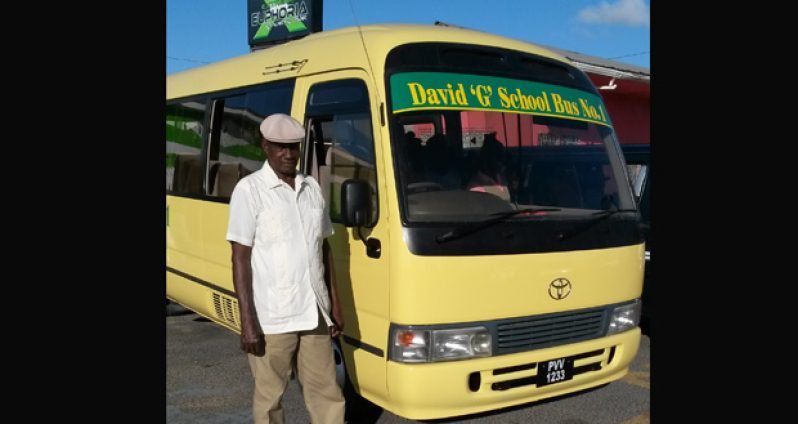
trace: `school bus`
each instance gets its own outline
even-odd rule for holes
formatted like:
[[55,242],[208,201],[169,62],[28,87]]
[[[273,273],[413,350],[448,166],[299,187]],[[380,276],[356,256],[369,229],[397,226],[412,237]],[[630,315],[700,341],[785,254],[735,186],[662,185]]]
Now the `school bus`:
[[470,414],[539,400],[602,385],[623,378],[638,349],[644,250],[639,214],[627,180],[624,159],[601,97],[584,73],[556,54],[526,42],[460,28],[394,24],[362,26],[329,31],[168,76],[166,98],[166,293],[169,298],[238,333],[239,313],[232,280],[230,244],[225,240],[229,197],[237,180],[261,167],[266,159],[259,147],[258,125],[264,117],[277,112],[290,114],[308,129],[298,171],[315,177],[321,185],[336,233],[330,238],[339,293],[347,323],[338,345],[346,380],[359,395],[397,415],[413,419],[430,419]]

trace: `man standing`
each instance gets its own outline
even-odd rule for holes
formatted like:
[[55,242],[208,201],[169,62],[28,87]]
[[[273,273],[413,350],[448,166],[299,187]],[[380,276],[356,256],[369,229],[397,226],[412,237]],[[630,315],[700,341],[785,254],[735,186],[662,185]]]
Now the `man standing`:
[[[298,378],[312,423],[344,423],[344,400],[335,378],[335,368],[330,337],[339,336],[344,324],[339,306],[330,251],[325,238],[333,234],[332,226],[319,185],[312,177],[296,173],[300,143],[304,141],[305,131],[297,121],[285,114],[272,114],[260,124],[261,146],[267,157],[262,169],[240,180],[231,195],[227,240],[231,242],[234,287],[237,294],[241,321],[241,350],[246,351],[254,379],[253,415],[256,423],[285,423],[281,400],[290,377],[293,357],[296,353]],[[330,280],[329,289],[325,283],[324,256]]]

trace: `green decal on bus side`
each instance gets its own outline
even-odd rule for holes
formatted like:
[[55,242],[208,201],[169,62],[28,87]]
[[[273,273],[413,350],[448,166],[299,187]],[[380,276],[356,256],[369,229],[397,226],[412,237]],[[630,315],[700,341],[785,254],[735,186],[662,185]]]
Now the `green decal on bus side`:
[[559,117],[590,122],[612,127],[601,98],[593,94],[566,87],[535,82],[495,77],[464,74],[421,72],[396,73],[390,77],[393,112],[398,113],[429,109],[483,110],[532,114]]

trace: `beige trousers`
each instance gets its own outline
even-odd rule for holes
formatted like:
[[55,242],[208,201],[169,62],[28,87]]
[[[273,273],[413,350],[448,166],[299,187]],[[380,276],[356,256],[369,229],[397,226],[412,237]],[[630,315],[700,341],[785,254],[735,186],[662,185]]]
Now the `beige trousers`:
[[296,353],[298,379],[301,385],[305,404],[313,424],[342,424],[344,420],[344,399],[341,391],[336,382],[335,366],[332,348],[332,342],[327,325],[319,310],[319,323],[316,329],[307,331],[269,335],[265,336],[265,354],[262,358],[248,354],[249,363],[255,382],[255,390],[253,398],[253,415],[255,424],[285,424],[285,419],[281,401],[292,372],[292,361]]

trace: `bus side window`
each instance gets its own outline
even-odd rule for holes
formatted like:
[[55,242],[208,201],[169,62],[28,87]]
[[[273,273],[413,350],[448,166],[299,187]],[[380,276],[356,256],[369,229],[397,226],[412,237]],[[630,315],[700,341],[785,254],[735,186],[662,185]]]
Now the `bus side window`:
[[261,147],[260,124],[265,117],[275,113],[284,113],[289,114],[293,89],[293,80],[255,87],[244,93],[216,99],[214,103],[216,122],[214,126],[209,149],[209,167],[207,187],[207,194],[216,197],[229,198],[235,186],[240,179],[251,173],[261,169],[267,157]]
[[202,189],[202,165],[200,161],[203,138],[203,124],[205,117],[206,105],[204,101],[191,101],[167,105],[166,124],[166,190],[177,193],[200,194]]

